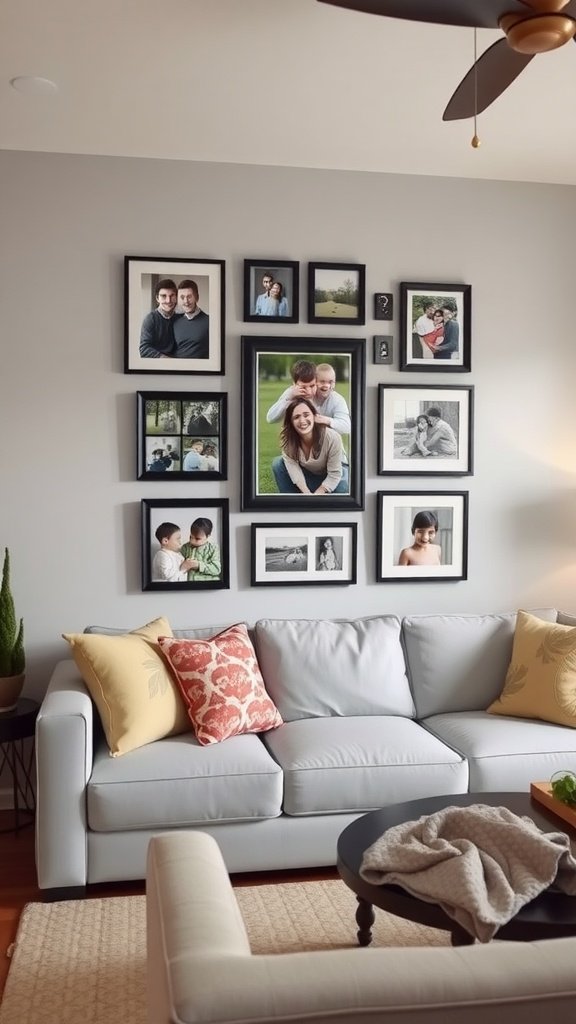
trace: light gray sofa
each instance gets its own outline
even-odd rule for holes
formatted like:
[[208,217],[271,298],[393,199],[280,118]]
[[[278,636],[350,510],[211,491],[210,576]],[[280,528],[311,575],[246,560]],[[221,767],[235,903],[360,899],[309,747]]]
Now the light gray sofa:
[[[358,815],[387,804],[430,796],[489,791],[527,791],[532,780],[547,780],[556,769],[576,769],[576,731],[563,726],[487,714],[486,708],[501,693],[512,650],[516,614],[462,615],[377,616],[353,620],[259,620],[250,631],[266,686],[285,722],[281,727],[261,735],[241,735],[210,746],[200,747],[192,732],[160,740],[118,757],[110,757],[93,704],[72,659],[57,664],[36,722],[38,883],[48,899],[79,895],[87,884],[144,878],[147,846],[152,835],[169,830],[199,829],[216,837],[230,873],[335,865],[338,834]],[[549,621],[576,621],[549,608],[532,612]],[[180,636],[209,636],[222,627],[175,631]]]

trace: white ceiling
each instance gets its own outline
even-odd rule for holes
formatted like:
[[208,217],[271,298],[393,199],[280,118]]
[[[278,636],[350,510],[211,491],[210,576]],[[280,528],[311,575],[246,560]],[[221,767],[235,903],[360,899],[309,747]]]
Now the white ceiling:
[[[576,184],[576,46],[571,42],[558,51],[536,57],[502,97],[477,120],[482,147],[471,148],[472,121],[444,123],[441,114],[451,94],[472,63],[474,50],[473,30],[419,24],[344,11],[310,0],[172,0],[167,5],[151,0],[2,0],[0,18],[0,148],[23,150],[346,169]],[[23,74],[51,79],[60,87],[54,95],[26,95],[12,89],[9,80]],[[478,30],[479,53],[499,37],[498,31]]]

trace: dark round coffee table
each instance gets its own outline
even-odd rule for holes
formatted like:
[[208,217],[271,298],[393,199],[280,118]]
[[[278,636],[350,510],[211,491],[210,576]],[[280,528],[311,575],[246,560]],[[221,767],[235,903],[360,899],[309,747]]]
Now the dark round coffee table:
[[[571,837],[573,850],[576,854],[576,831],[532,799],[528,793],[498,793],[474,793],[437,797],[397,804],[366,814],[352,822],[340,835],[337,847],[337,868],[342,879],[357,896],[358,904],[356,915],[358,943],[362,946],[369,945],[372,938],[371,927],[375,919],[374,906],[405,919],[451,932],[452,945],[472,944],[475,939],[437,905],[425,902],[394,885],[372,885],[359,876],[363,852],[391,827],[435,812],[449,806],[466,807],[476,803],[505,807],[518,815],[529,816],[542,831],[563,831]],[[576,934],[576,898],[550,888],[522,908],[514,918],[498,930],[496,938],[528,941]]]

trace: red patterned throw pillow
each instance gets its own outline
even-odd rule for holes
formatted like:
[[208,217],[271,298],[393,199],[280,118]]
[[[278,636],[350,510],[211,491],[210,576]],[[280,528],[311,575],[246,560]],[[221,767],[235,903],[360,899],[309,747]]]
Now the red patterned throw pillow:
[[283,721],[276,707],[266,691],[253,647],[245,624],[237,624],[209,639],[178,639],[170,637],[160,637],[158,642],[174,673],[199,743],[205,745],[219,742],[234,735],[264,731],[281,725]]

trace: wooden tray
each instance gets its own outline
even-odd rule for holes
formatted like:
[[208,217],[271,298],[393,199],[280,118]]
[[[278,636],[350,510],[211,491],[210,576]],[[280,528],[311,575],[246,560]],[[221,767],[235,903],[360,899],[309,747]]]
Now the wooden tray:
[[552,790],[549,782],[532,782],[530,788],[530,794],[532,798],[543,805],[553,813],[576,829],[576,808],[571,807],[555,798],[552,794]]

